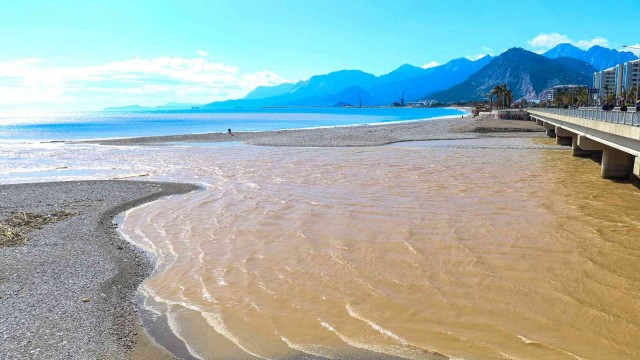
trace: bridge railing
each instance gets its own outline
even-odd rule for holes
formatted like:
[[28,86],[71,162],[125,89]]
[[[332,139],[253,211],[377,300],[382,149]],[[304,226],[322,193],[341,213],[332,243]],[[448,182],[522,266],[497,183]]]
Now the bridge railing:
[[528,110],[535,111],[544,112],[552,114],[562,115],[599,121],[618,124],[621,124],[640,127],[640,112],[603,111],[598,109],[568,109],[546,108],[531,108]]

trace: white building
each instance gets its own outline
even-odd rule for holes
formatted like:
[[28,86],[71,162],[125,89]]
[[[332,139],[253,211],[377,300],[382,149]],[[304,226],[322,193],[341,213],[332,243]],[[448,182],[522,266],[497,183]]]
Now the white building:
[[597,99],[604,100],[608,95],[612,94],[616,94],[616,71],[617,67],[613,67],[608,69],[607,69],[594,73],[593,78],[593,82],[594,88],[598,89],[598,94],[595,94],[594,98]]
[[594,99],[599,99],[601,103],[609,95],[614,95],[618,98],[621,98],[624,91],[628,92],[640,85],[640,60],[634,60],[594,73],[593,76],[593,82],[594,88],[598,89],[598,94],[594,94]]
[[639,87],[640,79],[640,60],[634,60],[622,64],[620,72],[620,91],[626,90],[628,92],[633,88]]

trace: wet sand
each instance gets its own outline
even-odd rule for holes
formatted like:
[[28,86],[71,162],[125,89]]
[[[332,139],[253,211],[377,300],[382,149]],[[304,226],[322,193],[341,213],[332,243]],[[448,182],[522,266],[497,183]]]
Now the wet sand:
[[142,329],[133,297],[138,286],[153,270],[153,260],[118,235],[112,220],[118,214],[132,207],[169,195],[190,192],[198,187],[186,184],[121,181],[75,181],[67,182],[7,185],[0,186],[0,219],[14,212],[50,213],[59,210],[70,211],[78,215],[31,232],[25,245],[0,247],[0,329],[0,358],[106,358],[113,359],[130,358],[135,345],[141,349],[134,354],[139,358],[161,358],[165,352],[150,340]]
[[471,139],[496,136],[525,137],[543,136],[544,129],[534,122],[513,120],[494,120],[484,115],[476,118],[468,116],[461,118],[440,119],[381,125],[342,126],[338,127],[257,132],[239,132],[232,135],[225,133],[215,133],[146,137],[87,141],[83,143],[94,143],[106,145],[156,145],[176,143],[239,142],[253,145],[276,146],[321,147],[340,147],[377,146],[400,142],[416,141],[464,139]]

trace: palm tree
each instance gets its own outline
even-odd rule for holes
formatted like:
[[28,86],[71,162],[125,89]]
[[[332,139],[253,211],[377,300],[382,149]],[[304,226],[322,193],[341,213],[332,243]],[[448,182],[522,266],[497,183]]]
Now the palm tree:
[[506,84],[502,84],[501,86],[500,84],[502,99],[503,100],[502,102],[503,106],[508,107],[507,91],[509,91],[509,90]]
[[[510,108],[511,104],[513,100],[513,97],[512,90],[511,90],[507,88],[505,92],[505,94],[506,106]],[[505,87],[507,86],[505,85],[504,85]]]
[[498,109],[499,108],[501,108],[502,104],[502,97],[503,93],[502,92],[502,88],[500,85],[496,85],[492,90],[491,93],[492,97],[494,94],[496,97],[496,101]]

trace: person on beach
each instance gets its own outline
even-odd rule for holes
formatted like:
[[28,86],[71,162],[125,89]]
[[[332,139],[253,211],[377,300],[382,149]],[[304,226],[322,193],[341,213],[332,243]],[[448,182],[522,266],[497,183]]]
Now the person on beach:
[[232,131],[230,127],[228,130],[228,134],[232,136],[234,136],[232,133]]

